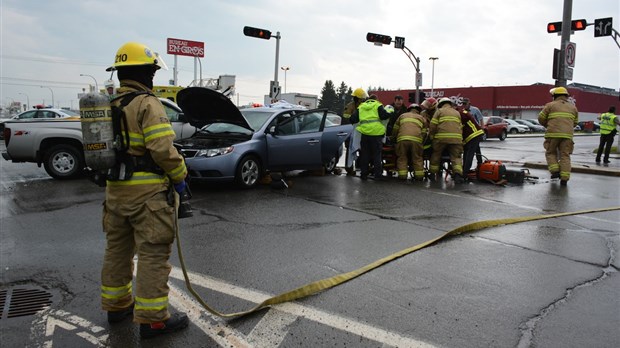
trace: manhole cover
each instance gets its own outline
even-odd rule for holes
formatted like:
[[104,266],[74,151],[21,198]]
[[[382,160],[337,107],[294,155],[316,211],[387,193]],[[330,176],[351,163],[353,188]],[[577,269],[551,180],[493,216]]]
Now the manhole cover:
[[52,303],[51,299],[52,295],[48,292],[37,289],[13,288],[15,289],[6,289],[0,290],[0,319],[33,315],[40,311],[49,307]]

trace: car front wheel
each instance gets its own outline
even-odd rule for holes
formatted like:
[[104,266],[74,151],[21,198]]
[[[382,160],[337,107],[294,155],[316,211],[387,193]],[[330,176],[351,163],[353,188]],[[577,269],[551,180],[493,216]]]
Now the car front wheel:
[[504,141],[507,137],[507,133],[505,130],[500,134],[499,139],[500,141]]
[[259,181],[262,174],[262,170],[261,165],[257,157],[252,155],[247,156],[243,157],[238,166],[236,172],[236,176],[235,178],[238,185],[243,188],[251,188],[257,185]]
[[517,134],[518,132],[518,130],[516,129],[511,129],[510,133],[513,134]]
[[82,170],[85,166],[84,161],[79,151],[75,147],[68,145],[54,145],[46,153],[44,159],[44,167],[47,173],[52,177],[58,179],[69,179],[77,177],[81,174]]

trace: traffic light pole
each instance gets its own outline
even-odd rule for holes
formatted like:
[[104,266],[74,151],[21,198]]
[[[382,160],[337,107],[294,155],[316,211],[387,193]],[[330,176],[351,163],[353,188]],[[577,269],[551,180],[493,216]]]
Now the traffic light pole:
[[420,104],[420,96],[418,78],[420,71],[420,62],[419,58],[414,55],[406,46],[403,46],[402,50],[407,56],[411,62],[413,64],[416,71],[415,80],[416,89],[415,96],[415,102],[416,104]]
[[556,86],[561,86],[565,87],[567,84],[567,77],[566,73],[567,69],[565,56],[566,52],[566,48],[570,40],[571,31],[572,13],[572,0],[564,0],[563,11],[563,15],[561,36],[560,59],[560,66],[558,79],[556,81]]
[[275,90],[270,91],[270,95],[272,99],[273,99],[277,98],[280,93],[279,85],[278,81],[279,59],[279,50],[281,35],[280,37],[280,32],[278,31],[275,36],[276,40],[276,50],[275,59],[274,80],[274,84],[273,86]]

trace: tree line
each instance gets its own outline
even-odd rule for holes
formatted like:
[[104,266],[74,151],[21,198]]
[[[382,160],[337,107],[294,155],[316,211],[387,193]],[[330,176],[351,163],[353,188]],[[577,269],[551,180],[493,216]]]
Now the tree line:
[[[351,102],[353,89],[352,87],[346,85],[344,80],[337,89],[332,80],[327,80],[322,88],[319,100],[318,108],[326,108],[342,116],[345,105]],[[369,86],[366,91],[378,91],[385,90],[381,87],[376,87],[376,88]]]

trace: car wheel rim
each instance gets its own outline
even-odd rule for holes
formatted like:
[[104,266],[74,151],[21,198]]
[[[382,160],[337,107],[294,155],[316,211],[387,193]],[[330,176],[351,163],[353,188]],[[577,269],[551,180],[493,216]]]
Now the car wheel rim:
[[60,152],[55,155],[52,159],[52,166],[57,172],[62,174],[66,174],[72,171],[75,165],[75,160],[71,154],[64,152]]
[[247,161],[243,163],[241,174],[241,178],[244,184],[249,186],[254,184],[258,179],[258,166],[256,162],[252,161]]

